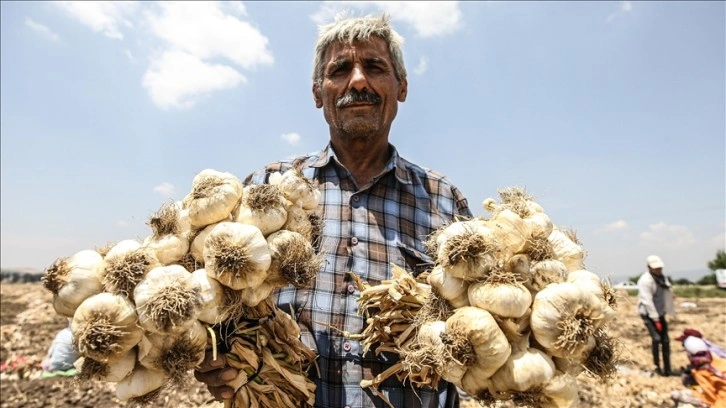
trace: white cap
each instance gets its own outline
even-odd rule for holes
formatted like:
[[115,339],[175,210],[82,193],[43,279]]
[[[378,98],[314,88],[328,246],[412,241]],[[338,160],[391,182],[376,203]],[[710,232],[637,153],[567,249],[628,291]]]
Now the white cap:
[[647,257],[647,264],[651,269],[663,268],[664,264],[660,257],[656,255],[652,255]]
[[689,354],[693,355],[699,352],[705,351],[709,351],[708,347],[705,342],[701,338],[690,336],[685,339],[683,343],[684,347]]

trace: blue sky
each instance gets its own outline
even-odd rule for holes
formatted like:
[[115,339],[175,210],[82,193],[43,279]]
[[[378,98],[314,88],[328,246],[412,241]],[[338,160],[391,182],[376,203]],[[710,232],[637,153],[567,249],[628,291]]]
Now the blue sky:
[[185,196],[196,173],[208,167],[244,176],[270,161],[321,149],[328,141],[327,126],[312,100],[310,75],[317,26],[341,12],[356,15],[389,11],[395,28],[405,37],[404,56],[409,73],[409,94],[393,126],[390,139],[404,157],[445,174],[465,193],[475,214],[482,215],[481,202],[504,186],[524,186],[557,224],[575,229],[587,253],[586,268],[604,277],[635,276],[644,270],[645,256],[655,253],[663,257],[667,275],[700,279],[718,250],[726,247],[726,113],[725,2],[234,2],[224,3],[0,2],[1,74],[0,100],[1,162],[1,267],[45,268],[56,258],[118,240],[148,236],[146,221],[163,203]]

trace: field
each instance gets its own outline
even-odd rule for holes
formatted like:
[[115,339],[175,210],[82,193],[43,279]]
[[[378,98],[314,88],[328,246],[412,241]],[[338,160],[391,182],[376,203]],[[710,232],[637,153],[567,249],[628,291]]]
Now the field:
[[[69,407],[106,408],[126,405],[115,398],[113,385],[100,383],[77,383],[72,379],[60,377],[41,380],[38,366],[57,332],[67,324],[67,320],[55,314],[50,304],[50,294],[39,284],[3,282],[0,286],[0,338],[1,342],[0,359],[5,364],[0,379],[0,407]],[[583,375],[578,377],[580,388],[580,407],[672,407],[670,391],[681,387],[680,378],[651,376],[652,360],[650,354],[650,340],[640,319],[635,312],[634,298],[623,295],[617,309],[618,317],[609,332],[621,342],[622,350],[619,374],[607,384]],[[682,346],[674,338],[686,327],[698,328],[708,339],[726,345],[726,298],[694,298],[678,297],[678,316],[670,319],[672,346],[672,364],[674,368],[685,366],[687,362]],[[178,408],[197,407],[209,402],[209,395],[202,385],[192,379],[184,389],[166,389],[153,406],[168,406]],[[462,403],[463,408],[472,408],[480,406],[474,400],[467,400]]]

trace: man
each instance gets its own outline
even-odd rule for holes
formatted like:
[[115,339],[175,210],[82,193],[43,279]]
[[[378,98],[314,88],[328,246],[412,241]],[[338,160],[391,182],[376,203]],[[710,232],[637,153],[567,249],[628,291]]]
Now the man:
[[689,336],[682,341],[689,360],[689,366],[682,376],[683,384],[691,389],[672,391],[671,396],[676,403],[687,403],[699,407],[726,408],[726,360],[712,355],[708,345],[701,337]]
[[[670,360],[670,346],[666,314],[675,315],[673,304],[673,294],[671,290],[671,284],[663,272],[664,262],[656,255],[650,255],[646,260],[648,271],[642,274],[637,283],[638,289],[638,312],[643,320],[652,340],[652,352],[656,374],[664,376],[672,375]],[[660,359],[661,350],[663,359],[663,367],[661,370]]]
[[[363,354],[359,342],[342,337],[339,332],[361,333],[366,322],[357,313],[358,289],[347,273],[353,272],[372,285],[390,277],[390,265],[396,264],[416,273],[432,266],[432,260],[425,253],[424,241],[436,229],[451,222],[456,216],[471,216],[466,200],[457,188],[441,175],[403,159],[389,142],[389,134],[399,103],[406,101],[407,83],[401,48],[402,38],[390,27],[387,16],[378,18],[357,18],[342,20],[321,28],[316,47],[312,91],[316,107],[321,108],[329,128],[330,142],[324,150],[318,153],[272,164],[248,177],[245,182],[255,184],[266,183],[270,172],[284,171],[293,166],[302,170],[305,176],[318,182],[323,196],[319,208],[324,226],[321,249],[326,261],[311,290],[285,288],[278,294],[278,304],[284,311],[294,310],[303,332],[303,341],[317,352],[320,375],[316,377],[316,407],[382,407],[385,403],[371,391],[360,387],[360,381],[380,374],[394,362],[390,355]],[[454,385],[441,382],[438,391],[403,385],[394,376],[378,388],[395,407],[458,407],[458,396]],[[219,387],[225,369],[231,377],[230,368],[215,370],[205,361],[197,372],[197,378],[208,384],[211,393],[221,399],[231,397],[231,388]]]

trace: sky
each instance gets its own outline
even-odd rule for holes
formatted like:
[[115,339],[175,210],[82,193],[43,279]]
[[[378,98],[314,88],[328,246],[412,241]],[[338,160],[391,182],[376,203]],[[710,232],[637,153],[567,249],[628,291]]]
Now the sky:
[[328,140],[327,124],[311,98],[312,55],[319,25],[332,21],[336,15],[390,14],[393,27],[405,38],[404,57],[409,75],[408,100],[401,104],[389,138],[403,157],[446,175],[465,194],[475,215],[487,215],[480,204],[504,187],[523,186],[558,226],[573,229],[586,252],[586,269],[614,280],[643,273],[647,255],[660,254],[667,275],[695,280],[709,273],[707,263],[726,247],[726,3],[722,2],[294,2],[0,2],[1,267],[22,267],[43,270],[56,259],[122,239],[147,237],[151,232],[145,221],[164,204],[188,194],[193,176],[207,167],[244,177],[269,162],[323,149]]

